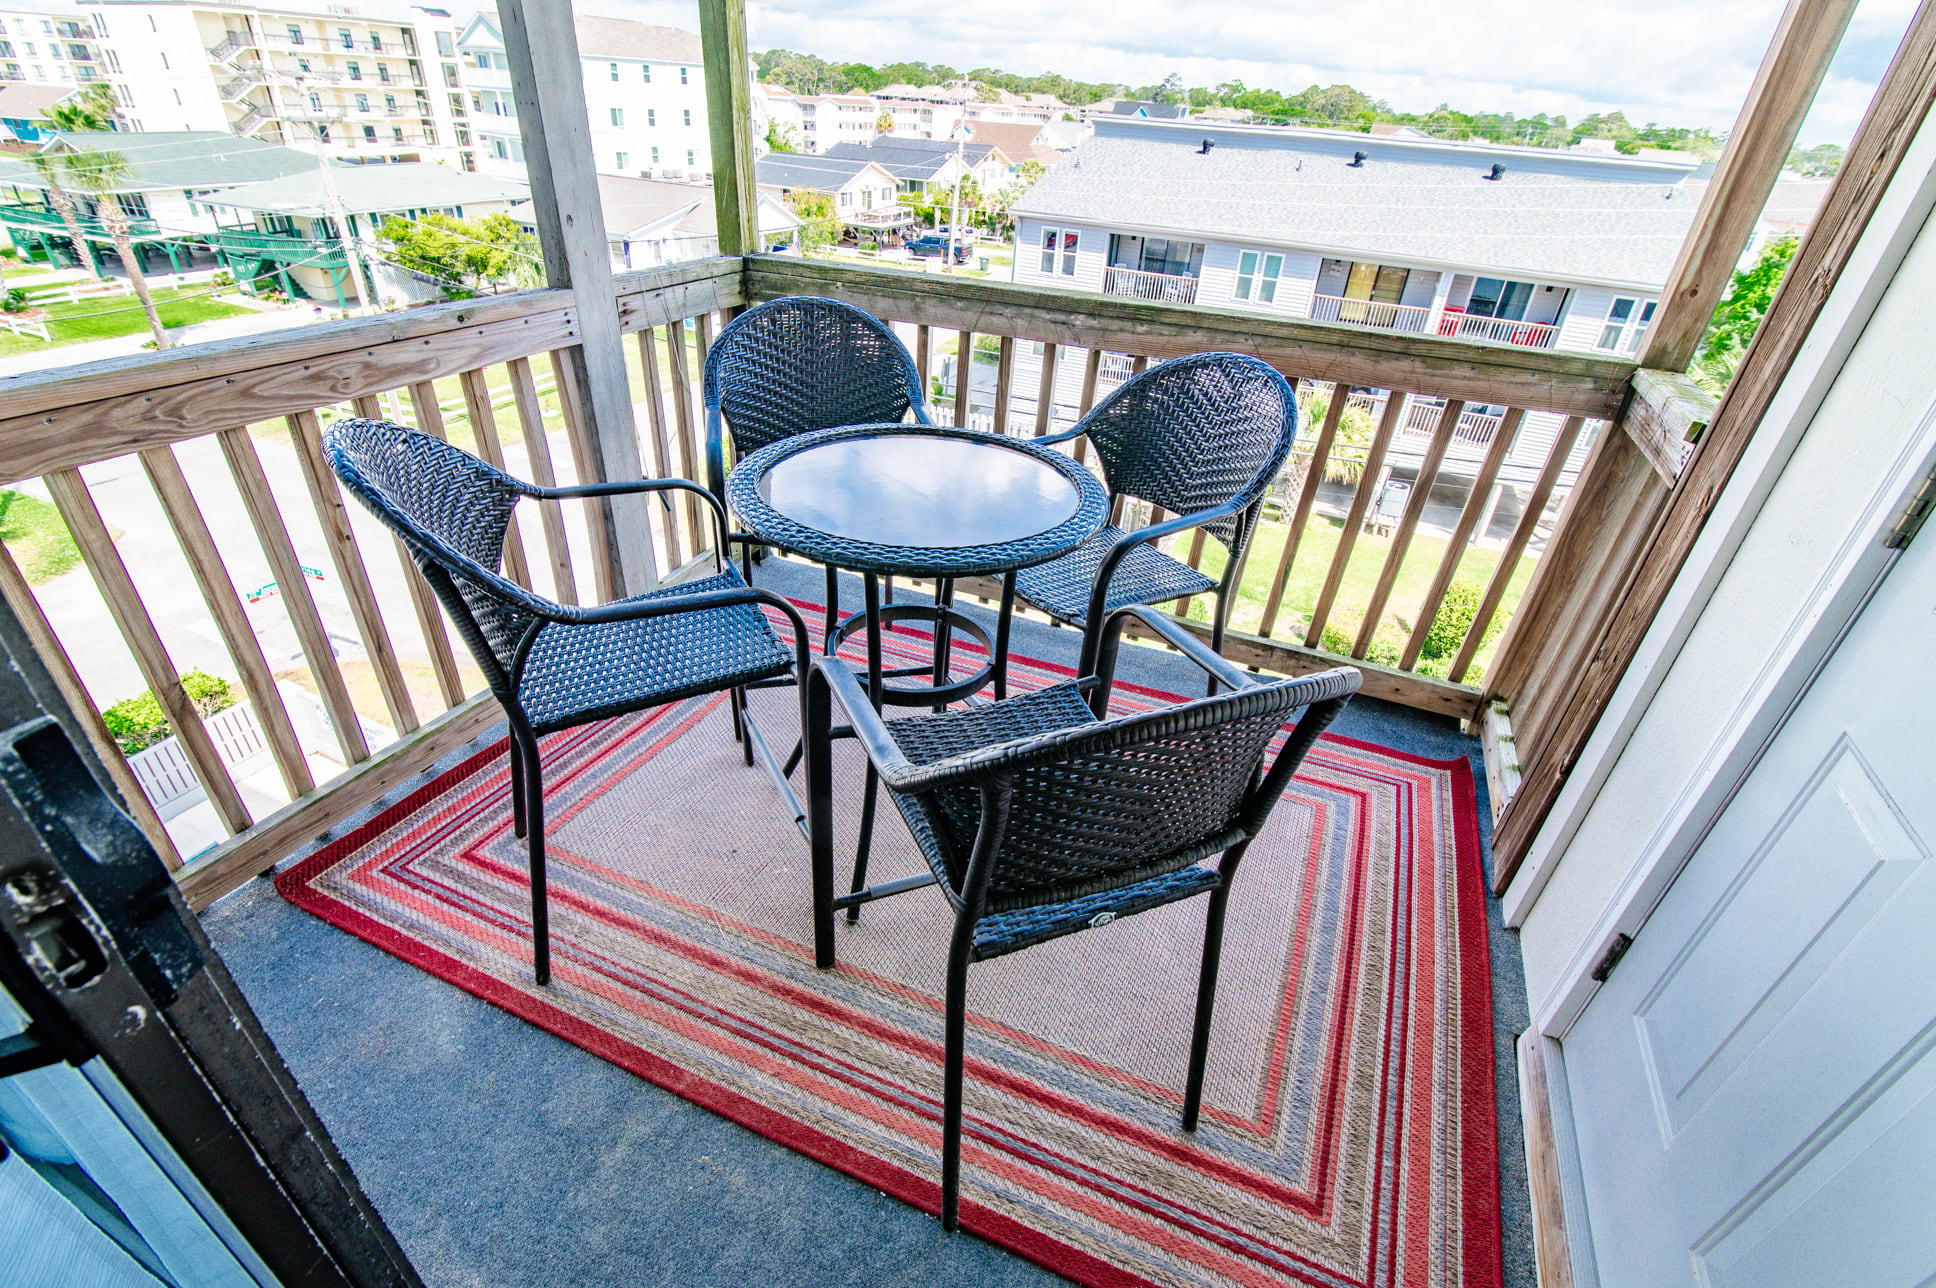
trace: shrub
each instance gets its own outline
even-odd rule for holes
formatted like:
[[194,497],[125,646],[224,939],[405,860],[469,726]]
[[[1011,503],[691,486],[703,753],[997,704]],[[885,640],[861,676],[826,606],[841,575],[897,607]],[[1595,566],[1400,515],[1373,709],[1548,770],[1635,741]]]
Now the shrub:
[[1426,635],[1421,651],[1424,658],[1441,658],[1455,655],[1462,644],[1479,609],[1482,593],[1477,585],[1461,580],[1455,580],[1448,587],[1432,625]]
[[[103,712],[104,722],[123,752],[130,755],[159,743],[171,735],[172,731],[159,700],[151,690],[137,697],[124,700],[109,707]],[[181,674],[181,683],[198,714],[206,717],[235,704],[236,699],[232,686],[222,678],[198,670]]]
[[5,291],[4,297],[0,299],[0,310],[9,313],[22,312],[28,308],[28,298],[25,289],[11,288]]
[[[1397,668],[1402,658],[1405,639],[1405,633],[1393,623],[1384,623],[1375,631],[1363,661],[1388,668]],[[1347,658],[1351,656],[1355,641],[1355,634],[1335,625],[1327,625],[1321,635],[1320,645],[1323,650]]]

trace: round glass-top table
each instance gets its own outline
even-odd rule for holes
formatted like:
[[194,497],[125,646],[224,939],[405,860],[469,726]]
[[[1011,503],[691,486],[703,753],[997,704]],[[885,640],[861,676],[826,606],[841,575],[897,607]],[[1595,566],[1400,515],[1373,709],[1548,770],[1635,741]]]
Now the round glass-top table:
[[[863,625],[868,631],[870,693],[876,701],[899,705],[937,705],[970,695],[995,677],[1000,697],[1016,570],[1052,560],[1074,549],[1103,526],[1108,498],[1093,472],[1061,453],[1020,440],[960,428],[902,424],[843,426],[804,434],[762,448],[738,463],[727,483],[727,499],[747,530],[759,540],[823,563],[863,574],[868,608],[839,622],[826,641],[830,652]],[[885,676],[915,674],[917,667],[884,673],[880,660],[880,624],[911,618],[936,622],[932,686],[916,689],[883,686]],[[950,605],[954,578],[999,574],[1006,580],[996,639]],[[878,577],[885,575],[935,579],[935,605],[880,605]],[[950,682],[948,666],[952,635],[958,630],[981,642],[990,661],[974,675]]]

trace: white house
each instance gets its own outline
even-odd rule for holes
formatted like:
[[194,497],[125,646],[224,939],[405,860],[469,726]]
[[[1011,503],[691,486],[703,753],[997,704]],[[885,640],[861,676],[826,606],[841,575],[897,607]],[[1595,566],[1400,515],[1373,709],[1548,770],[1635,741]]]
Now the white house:
[[106,79],[102,52],[87,10],[69,0],[7,0],[0,4],[0,80],[71,88]]
[[901,181],[881,164],[872,161],[808,155],[771,153],[757,157],[755,165],[756,182],[762,189],[776,192],[782,197],[793,191],[822,192],[833,197],[836,216],[849,228],[879,233],[907,227],[915,221],[913,211],[897,202]]
[[822,152],[823,157],[849,161],[874,162],[895,176],[901,192],[917,196],[935,189],[951,189],[964,174],[984,191],[991,193],[1004,186],[1015,164],[1005,152],[991,144],[956,141],[932,141],[880,134],[858,142],[844,142]]
[[[712,186],[602,174],[597,178],[604,221],[616,269],[640,269],[718,254],[717,218]],[[759,195],[758,228],[763,247],[789,243],[802,221],[783,205],[777,190],[762,190]],[[526,202],[510,210],[511,216],[536,234],[536,220],[532,203]]]
[[[594,159],[600,172],[654,178],[709,180],[711,169],[702,54],[698,35],[681,29],[582,14],[575,21]],[[502,37],[491,12],[478,12],[465,27],[457,42],[471,98],[473,130],[479,145],[479,166],[487,172],[523,177],[524,157]]]

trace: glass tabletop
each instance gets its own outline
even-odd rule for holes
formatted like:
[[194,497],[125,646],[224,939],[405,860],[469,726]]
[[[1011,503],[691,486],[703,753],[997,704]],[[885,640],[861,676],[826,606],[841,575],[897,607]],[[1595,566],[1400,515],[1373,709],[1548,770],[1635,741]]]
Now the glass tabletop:
[[1011,542],[1053,529],[1075,516],[1082,502],[1082,492],[1068,476],[1043,459],[995,439],[975,440],[893,430],[814,445],[772,465],[759,477],[758,494],[774,511],[803,526],[839,538],[882,546],[962,549]]

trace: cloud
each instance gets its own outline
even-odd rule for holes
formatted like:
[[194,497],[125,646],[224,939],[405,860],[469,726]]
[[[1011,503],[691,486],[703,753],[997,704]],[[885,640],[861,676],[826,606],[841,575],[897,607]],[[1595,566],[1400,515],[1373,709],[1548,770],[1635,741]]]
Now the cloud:
[[[1626,0],[1616,5],[1553,6],[1533,11],[1520,0],[1360,0],[1355,4],[1237,0],[1193,9],[1185,21],[1172,0],[992,0],[944,10],[889,0],[748,0],[749,41],[754,49],[782,47],[841,62],[929,61],[967,70],[983,66],[1027,75],[1051,70],[1076,79],[1134,86],[1155,84],[1174,71],[1192,86],[1238,79],[1253,87],[1294,92],[1310,84],[1348,83],[1402,111],[1427,111],[1444,101],[1461,110],[1561,114],[1570,118],[1619,109],[1632,120],[1724,131],[1732,126],[1782,11],[1780,0]],[[1804,142],[1847,142],[1913,11],[1915,0],[1863,0],[1802,136]],[[675,0],[584,0],[580,7],[674,25],[696,27],[696,7]]]

